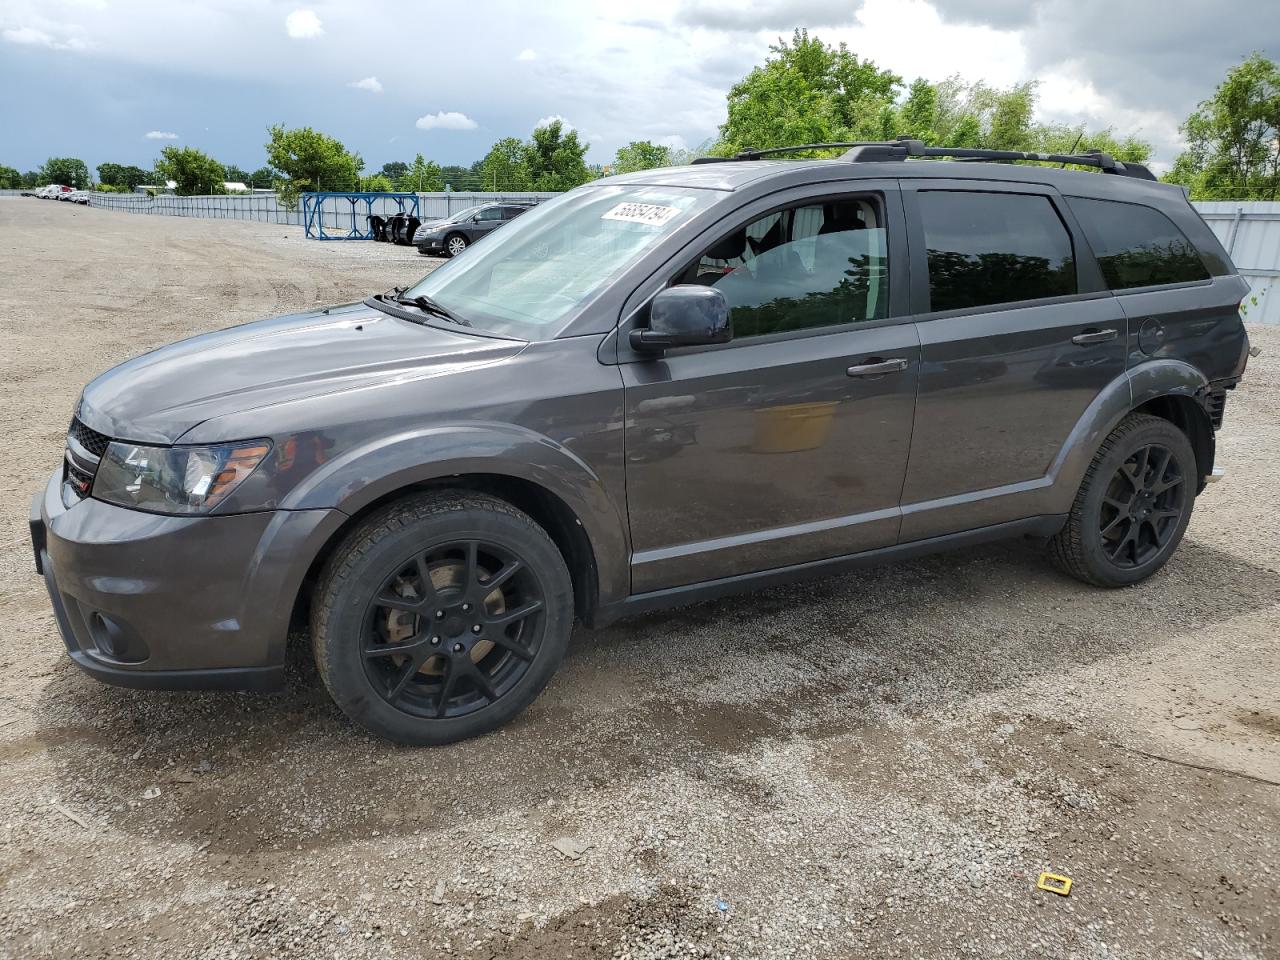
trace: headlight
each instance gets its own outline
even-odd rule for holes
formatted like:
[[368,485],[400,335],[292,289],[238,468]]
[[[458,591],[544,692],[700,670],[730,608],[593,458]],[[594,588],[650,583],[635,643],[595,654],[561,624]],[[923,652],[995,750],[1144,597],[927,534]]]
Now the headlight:
[[209,446],[152,447],[118,442],[110,443],[101,460],[92,489],[94,498],[123,506],[155,512],[178,514],[196,514],[209,512],[247,478],[270,451],[271,445],[266,439]]

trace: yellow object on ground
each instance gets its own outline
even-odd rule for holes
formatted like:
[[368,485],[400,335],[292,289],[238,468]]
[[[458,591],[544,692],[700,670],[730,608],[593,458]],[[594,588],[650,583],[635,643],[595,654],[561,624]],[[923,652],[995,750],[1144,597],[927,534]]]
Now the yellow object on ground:
[[1040,874],[1037,884],[1038,889],[1066,896],[1070,895],[1072,880],[1065,876],[1045,872]]

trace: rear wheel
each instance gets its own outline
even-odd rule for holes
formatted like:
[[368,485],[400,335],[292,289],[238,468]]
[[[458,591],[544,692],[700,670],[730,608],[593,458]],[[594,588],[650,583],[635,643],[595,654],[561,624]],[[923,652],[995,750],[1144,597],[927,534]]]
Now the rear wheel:
[[444,492],[411,497],[371,516],[352,533],[325,566],[312,608],[312,633],[315,658],[324,683],[338,706],[353,720],[382,737],[409,745],[441,744],[482,734],[510,720],[534,699],[553,675],[566,649],[572,624],[572,585],[563,558],[544,530],[526,515],[497,498],[460,492]]
[[1050,542],[1050,557],[1061,570],[1078,579],[1098,586],[1117,587],[1140,582],[1159,570],[1175,551],[1189,522],[1198,485],[1197,462],[1188,438],[1177,426],[1161,418],[1140,414],[1127,417],[1104,441],[1087,472],[1064,528]]
[[453,234],[446,238],[444,246],[446,254],[450,257],[456,256],[460,254],[467,248],[468,244],[467,238],[460,234]]

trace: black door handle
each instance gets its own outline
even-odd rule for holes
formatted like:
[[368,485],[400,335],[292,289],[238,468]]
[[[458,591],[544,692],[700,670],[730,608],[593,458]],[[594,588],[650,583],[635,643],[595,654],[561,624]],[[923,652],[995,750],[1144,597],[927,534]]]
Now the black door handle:
[[1076,345],[1088,345],[1106,342],[1118,338],[1118,331],[1113,329],[1088,328],[1082,332],[1072,337],[1071,342]]
[[889,359],[869,358],[866,363],[849,367],[846,372],[849,377],[871,377],[894,373],[903,372],[909,367],[909,361],[905,358],[893,358]]

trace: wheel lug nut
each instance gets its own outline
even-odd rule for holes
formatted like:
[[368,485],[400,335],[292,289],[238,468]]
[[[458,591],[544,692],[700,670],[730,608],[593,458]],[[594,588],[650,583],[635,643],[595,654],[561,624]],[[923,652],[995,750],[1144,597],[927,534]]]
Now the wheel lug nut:
[[461,607],[463,612],[470,612],[471,608],[471,603],[463,603]]
[[481,632],[482,628],[480,624],[475,624],[472,628],[472,633],[478,634]]
[[454,653],[461,653],[465,649],[463,643],[455,643],[452,648]]
[[436,610],[435,615],[436,619],[443,619],[446,613],[442,610]]
[[429,641],[432,646],[438,646],[441,642],[439,636],[432,636]]

